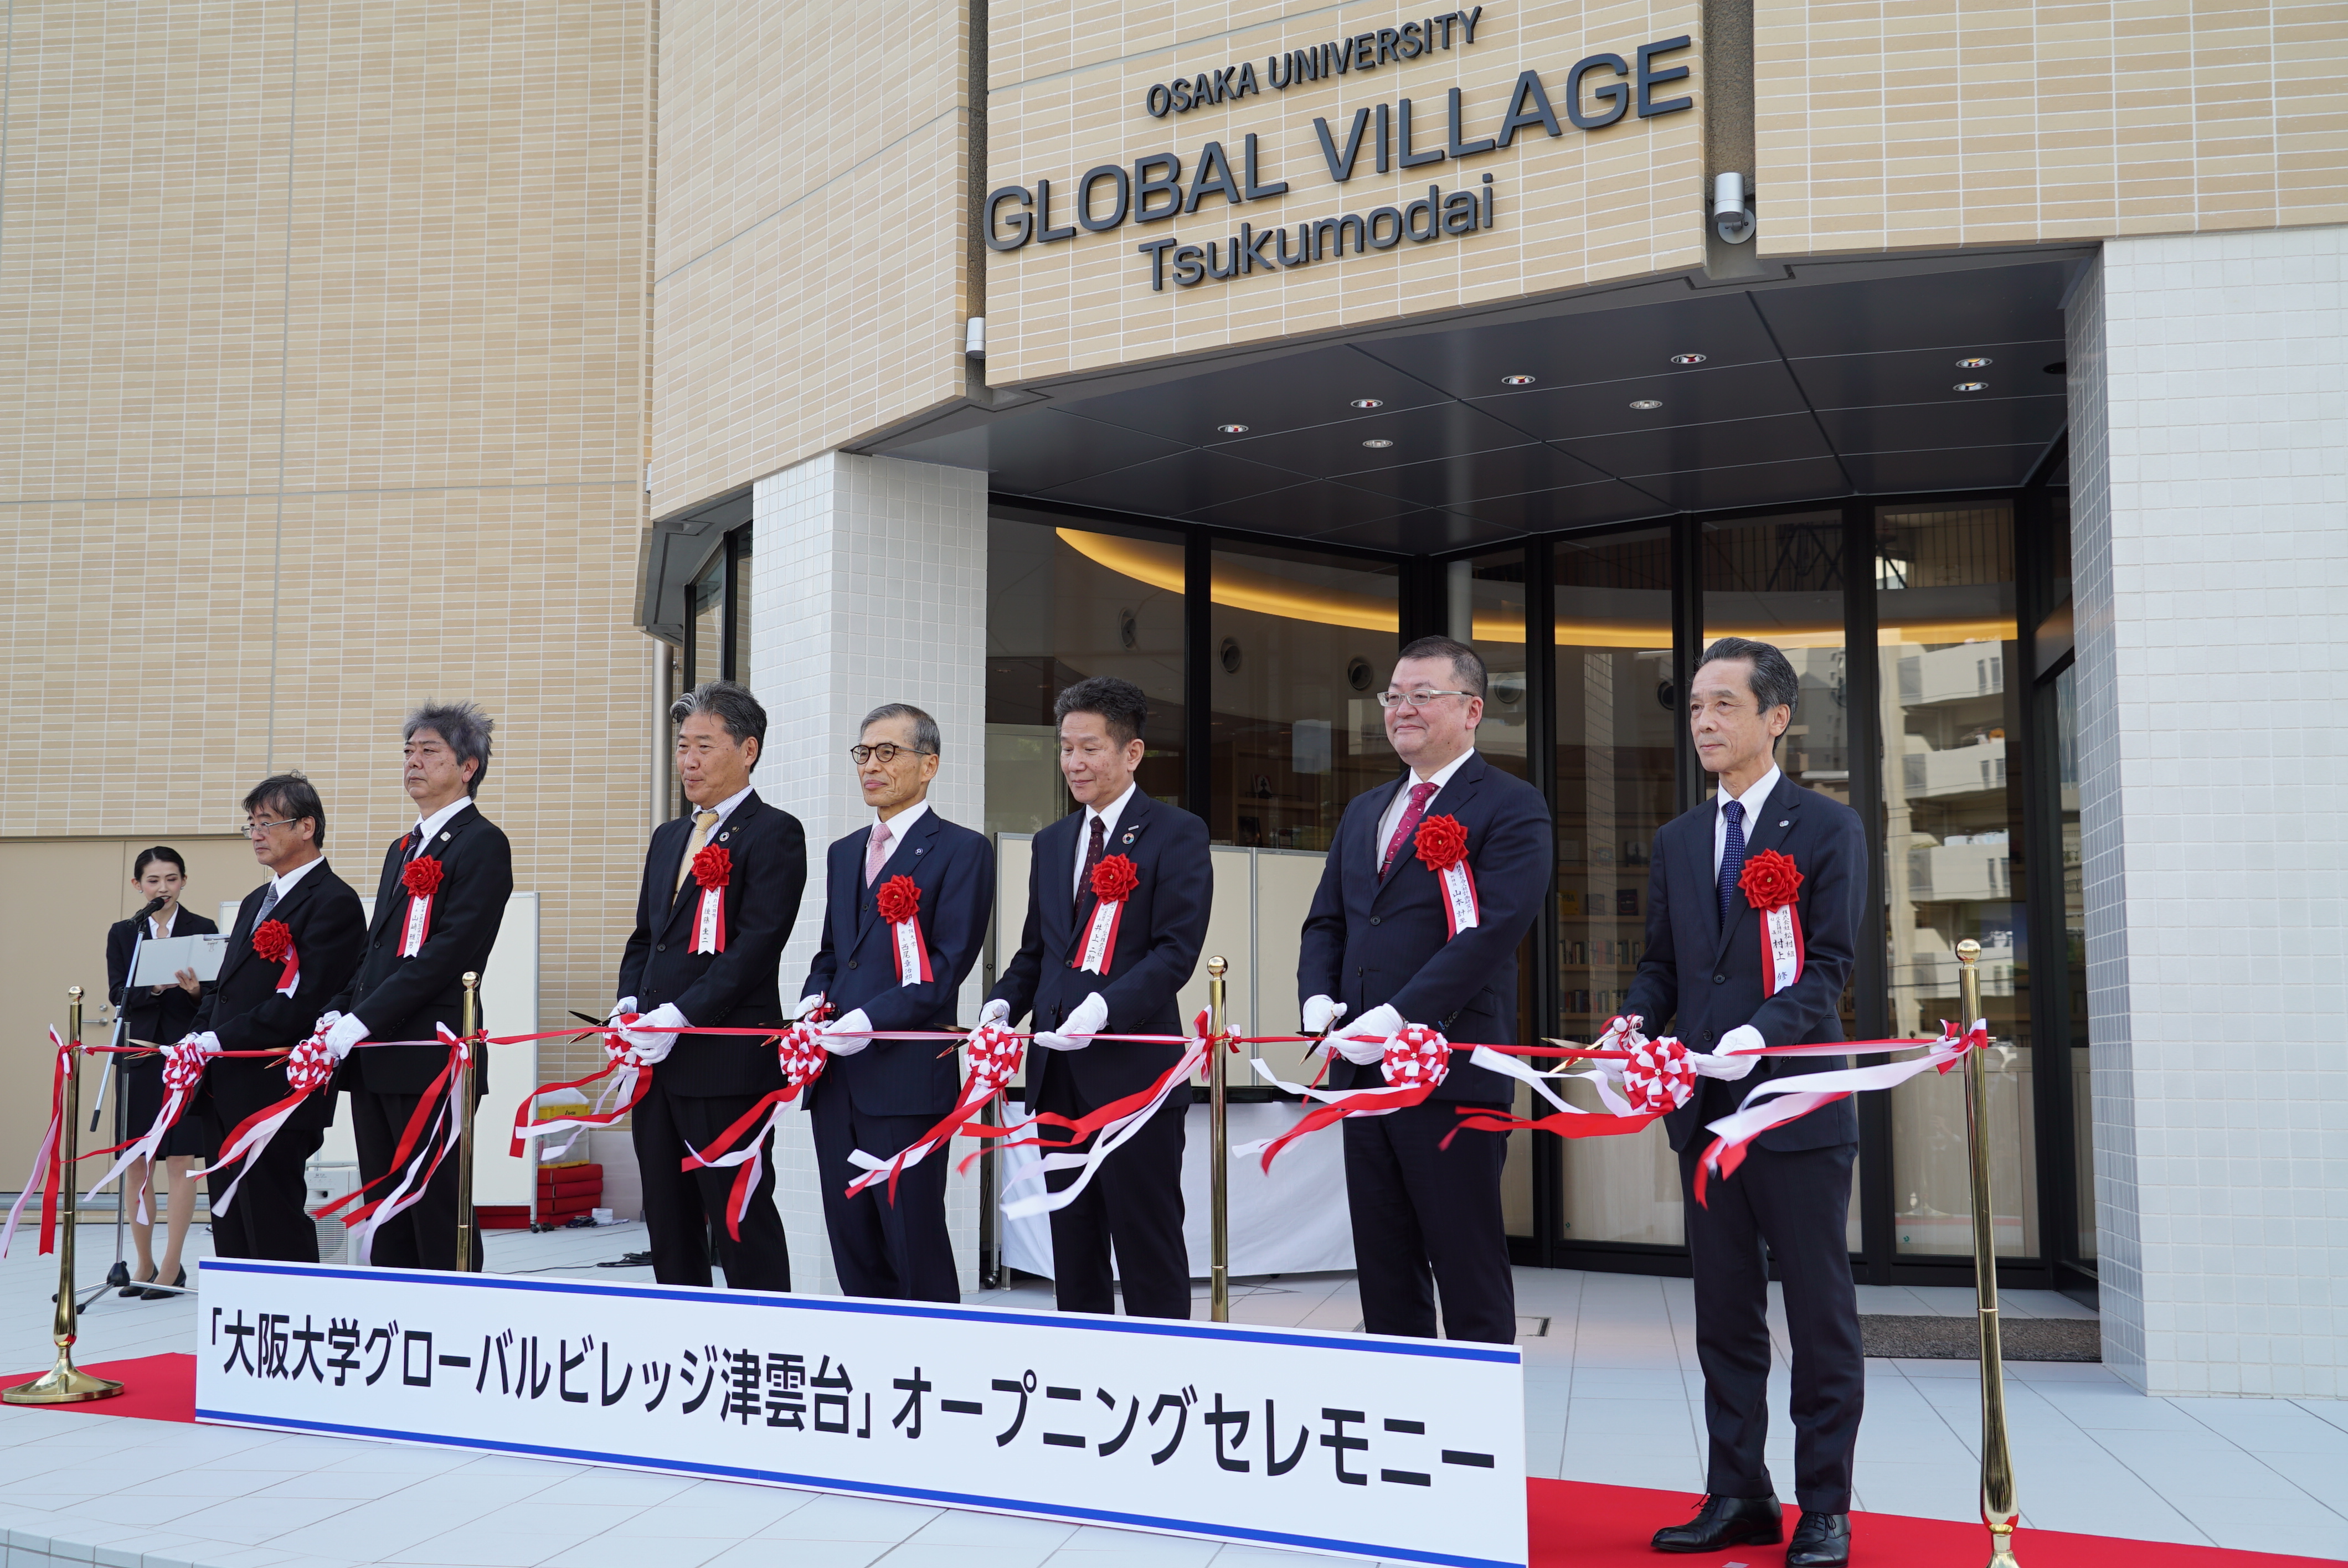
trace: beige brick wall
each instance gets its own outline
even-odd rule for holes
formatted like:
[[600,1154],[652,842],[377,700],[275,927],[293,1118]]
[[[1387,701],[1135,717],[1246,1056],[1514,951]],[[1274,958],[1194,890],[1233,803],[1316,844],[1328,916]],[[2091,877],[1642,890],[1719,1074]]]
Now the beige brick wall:
[[[15,12],[7,67],[5,202],[0,222],[0,536],[17,589],[5,599],[10,732],[0,759],[0,836],[170,839],[234,823],[242,792],[272,766],[307,770],[328,804],[331,858],[366,891],[386,842],[413,818],[396,776],[399,716],[421,697],[474,696],[500,722],[483,808],[514,837],[519,884],[543,895],[542,1005],[550,1020],[608,999],[647,823],[650,644],[629,622],[641,526],[653,7],[637,0],[307,0],[147,6],[63,0]],[[21,996],[35,980],[0,952],[0,985]]]
[[[1260,77],[1269,56],[1423,16],[1379,0],[1312,8],[1287,21],[1277,0],[1232,0],[1204,5],[994,0],[988,112],[989,188],[1053,180],[1055,222],[1066,222],[1076,180],[1087,169],[1172,148],[1184,159],[1186,185],[1206,141],[1219,139],[1236,159],[1247,132],[1257,133],[1263,169],[1290,183],[1286,195],[1234,208],[1210,194],[1193,214],[987,257],[988,380],[997,386],[1537,294],[1701,264],[1703,188],[1701,32],[1695,0],[1530,0],[1486,5],[1474,45],[1154,119],[1141,107],[1149,85],[1251,59]],[[1579,58],[1684,34],[1700,46],[1657,62],[1692,69],[1656,96],[1695,95],[1697,109],[1551,138],[1537,128],[1503,150],[1381,176],[1364,162],[1348,183],[1331,181],[1313,123],[1323,116],[1341,138],[1359,107],[1412,97],[1416,145],[1443,144],[1447,88],[1462,88],[1466,138],[1491,135],[1520,71],[1539,68],[1562,117],[1562,77]],[[1292,271],[1153,292],[1138,243],[1177,232],[1186,244],[1227,240],[1244,220],[1260,229],[1398,204],[1424,195],[1428,185],[1480,190],[1484,172],[1496,176],[1498,225],[1473,235],[1315,262]]]
[[672,0],[663,8],[658,235],[654,267],[654,516],[729,490],[963,394],[962,323],[968,313],[968,17],[962,0],[883,5],[869,0]]
[[2096,0],[2034,5],[2024,0],[1760,0],[1756,19],[1760,247],[1766,255],[2098,239],[2114,236],[2336,223],[2348,218],[2348,36],[2337,3],[2236,5],[2221,0]]

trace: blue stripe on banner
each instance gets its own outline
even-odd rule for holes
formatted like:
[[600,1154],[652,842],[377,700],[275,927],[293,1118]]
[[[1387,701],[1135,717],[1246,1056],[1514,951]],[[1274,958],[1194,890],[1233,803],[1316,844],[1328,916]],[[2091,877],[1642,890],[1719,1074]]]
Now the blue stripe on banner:
[[[563,1448],[480,1440],[463,1440],[415,1432],[245,1414],[198,1407],[197,1419],[246,1427],[302,1431],[459,1449],[488,1450],[665,1473],[690,1474],[902,1500],[1182,1533],[1213,1539],[1244,1539],[1285,1547],[1325,1550],[1455,1568],[1522,1568],[1506,1560],[1426,1552],[1294,1533],[1207,1524],[1196,1522],[925,1489],[864,1483],[744,1467],[708,1466]],[[296,1266],[249,1269],[256,1273],[310,1274],[318,1271]],[[432,1275],[434,1281],[453,1283],[468,1276]]]
[[[390,1268],[366,1269],[370,1277],[403,1279],[433,1286],[604,1296],[618,1296],[686,1303],[717,1302],[769,1308],[901,1317],[925,1317],[1035,1328],[1040,1315],[911,1303],[726,1291],[713,1288],[646,1286],[560,1279],[539,1279]],[[1515,1347],[1299,1333],[1156,1320],[1051,1314],[1052,1329],[1145,1336],[1228,1339],[1362,1354],[1377,1354],[1521,1365],[1521,1352]],[[252,1260],[205,1259],[201,1266],[221,1272],[344,1279],[359,1271]]]

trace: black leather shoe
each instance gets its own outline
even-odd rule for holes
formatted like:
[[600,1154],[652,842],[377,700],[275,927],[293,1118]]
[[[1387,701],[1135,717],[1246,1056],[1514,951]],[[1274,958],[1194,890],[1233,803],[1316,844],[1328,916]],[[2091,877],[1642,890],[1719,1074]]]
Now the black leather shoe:
[[145,1293],[144,1286],[156,1281],[157,1274],[151,1271],[145,1280],[138,1280],[129,1277],[126,1269],[125,1281],[118,1291],[118,1295],[123,1297],[137,1298],[143,1296]]
[[1652,1539],[1654,1551],[1680,1553],[1709,1553],[1746,1544],[1776,1544],[1783,1539],[1781,1506],[1775,1498],[1748,1499],[1713,1495],[1704,1499],[1694,1518],[1685,1524],[1661,1529]]
[[1787,1568],[1838,1568],[1849,1562],[1851,1535],[1848,1513],[1828,1513],[1804,1511],[1787,1551]]
[[[164,1300],[170,1299],[177,1291],[170,1289],[145,1289],[139,1293],[145,1299]],[[186,1272],[184,1266],[178,1270],[172,1285],[179,1288],[184,1288],[187,1281]]]

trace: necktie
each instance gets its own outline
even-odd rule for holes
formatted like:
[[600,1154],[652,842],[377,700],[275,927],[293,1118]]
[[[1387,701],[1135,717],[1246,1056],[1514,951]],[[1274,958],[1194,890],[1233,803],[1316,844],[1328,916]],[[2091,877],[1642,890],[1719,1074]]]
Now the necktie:
[[1103,818],[1094,815],[1089,821],[1089,835],[1088,845],[1078,884],[1078,896],[1080,899],[1090,890],[1093,872],[1104,857],[1106,844],[1106,829]]
[[1718,891],[1720,916],[1724,926],[1728,922],[1736,897],[1746,841],[1741,824],[1746,810],[1741,802],[1731,800],[1721,807],[1726,823],[1725,847],[1719,868]]
[[865,859],[864,880],[869,887],[875,880],[889,858],[888,848],[891,835],[886,824],[876,821],[871,831]]
[[1408,803],[1385,849],[1379,869],[1379,879],[1383,881],[1395,862],[1404,845],[1409,842],[1425,814],[1429,802],[1440,786],[1431,781],[1414,784]]
[[273,878],[268,886],[255,921],[256,926],[269,917],[272,911],[280,900],[280,894],[275,881]]
[[406,841],[405,861],[411,862],[419,855],[425,843],[425,836],[420,820],[415,829],[411,830]]
[[706,844],[710,834],[718,820],[717,813],[714,809],[704,808],[695,812],[695,826],[679,866],[675,887],[681,891],[691,873],[694,858]]

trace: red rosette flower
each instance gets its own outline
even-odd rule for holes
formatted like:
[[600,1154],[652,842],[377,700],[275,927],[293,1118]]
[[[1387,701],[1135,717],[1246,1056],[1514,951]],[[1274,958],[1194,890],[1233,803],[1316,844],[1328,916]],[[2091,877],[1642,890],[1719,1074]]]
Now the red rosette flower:
[[1439,1030],[1415,1023],[1406,1027],[1387,1044],[1382,1064],[1385,1082],[1392,1087],[1433,1089],[1440,1084],[1447,1074],[1451,1047]]
[[1682,1041],[1672,1036],[1651,1041],[1640,1035],[1628,1043],[1632,1059],[1623,1065],[1623,1093],[1635,1111],[1644,1113],[1667,1112],[1683,1107],[1693,1095],[1697,1077]]
[[1766,912],[1792,906],[1803,879],[1792,857],[1773,850],[1765,850],[1746,858],[1737,885],[1752,907]]
[[798,1024],[784,1031],[778,1040],[778,1061],[787,1085],[796,1087],[810,1083],[821,1076],[829,1055],[820,1043],[820,1031],[808,1024]]
[[163,1081],[168,1089],[185,1091],[193,1089],[202,1079],[206,1058],[200,1049],[174,1044],[165,1049],[163,1055]]
[[1433,872],[1438,875],[1467,858],[1468,830],[1454,816],[1439,815],[1424,818],[1415,835],[1416,856]]
[[429,897],[435,893],[444,878],[445,869],[441,861],[432,856],[420,856],[407,864],[402,874],[402,885],[415,897]]
[[251,938],[253,952],[267,962],[283,963],[293,948],[290,927],[283,921],[273,919],[260,923]]
[[919,913],[921,896],[919,886],[911,876],[901,874],[890,878],[881,885],[876,896],[877,911],[883,920],[893,925],[914,919]]
[[697,885],[705,890],[718,890],[729,886],[731,860],[730,854],[724,846],[713,844],[706,845],[695,856],[692,864],[692,874]]
[[306,1094],[323,1086],[333,1077],[336,1065],[335,1058],[321,1039],[314,1036],[295,1046],[287,1061],[286,1071],[289,1087],[296,1093]]
[[983,1099],[1006,1086],[1018,1071],[1024,1054],[1024,1041],[1018,1034],[1002,1027],[989,1025],[977,1030],[969,1040],[968,1053],[973,1090],[968,1098]]
[[1139,879],[1138,869],[1130,858],[1123,854],[1106,856],[1094,869],[1091,879],[1091,887],[1096,897],[1105,903],[1123,901],[1138,889]]

